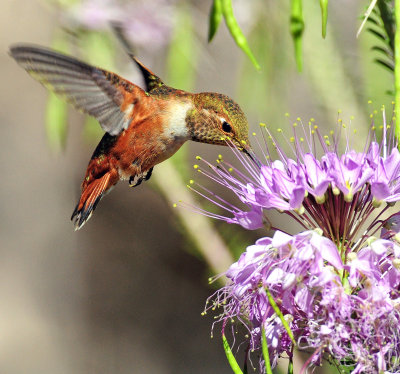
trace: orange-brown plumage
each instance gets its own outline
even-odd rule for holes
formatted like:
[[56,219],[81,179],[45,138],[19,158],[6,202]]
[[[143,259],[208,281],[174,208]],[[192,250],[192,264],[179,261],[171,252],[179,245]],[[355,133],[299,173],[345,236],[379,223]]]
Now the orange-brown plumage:
[[23,45],[11,47],[10,53],[13,58],[36,79],[80,110],[95,117],[106,132],[91,157],[81,189],[81,196],[71,218],[77,230],[88,220],[99,201],[119,180],[129,180],[130,186],[135,186],[150,178],[154,166],[173,155],[187,139],[214,144],[226,144],[224,138],[229,137],[236,146],[246,152],[250,152],[247,135],[248,125],[246,118],[238,105],[225,95],[210,93],[192,94],[166,86],[159,78],[131,55],[144,76],[146,91],[114,73],[92,66],[68,56],[40,47]]

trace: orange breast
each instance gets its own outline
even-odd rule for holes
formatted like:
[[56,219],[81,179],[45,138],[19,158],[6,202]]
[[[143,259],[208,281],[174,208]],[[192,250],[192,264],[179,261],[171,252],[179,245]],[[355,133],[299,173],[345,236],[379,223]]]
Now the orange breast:
[[128,129],[122,132],[119,137],[111,152],[111,156],[115,161],[118,170],[122,179],[127,179],[131,176],[149,169],[159,162],[166,150],[165,139],[163,139],[164,127],[168,112],[165,100],[157,99],[151,97],[147,97],[142,99],[135,104],[131,114],[132,119]]

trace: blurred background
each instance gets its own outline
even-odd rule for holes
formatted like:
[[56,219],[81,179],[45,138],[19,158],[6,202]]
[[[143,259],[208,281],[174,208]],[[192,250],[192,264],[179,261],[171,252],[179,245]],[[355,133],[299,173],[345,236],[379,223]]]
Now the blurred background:
[[[212,221],[182,208],[172,208],[174,201],[196,199],[184,186],[194,174],[192,166],[197,154],[211,161],[220,153],[233,160],[229,150],[202,144],[186,144],[171,162],[156,166],[151,180],[134,189],[121,182],[99,205],[91,220],[76,233],[69,219],[77,200],[88,161],[101,135],[100,127],[83,115],[49,97],[48,92],[22,70],[8,55],[8,46],[19,41],[53,47],[95,64],[112,70],[137,83],[141,78],[108,28],[108,19],[121,17],[139,58],[171,86],[197,92],[210,91],[225,93],[237,101],[247,115],[254,132],[260,121],[290,133],[290,126],[299,116],[307,123],[311,116],[321,128],[329,128],[335,124],[339,108],[344,122],[348,122],[362,134],[369,125],[369,114],[384,103],[390,108],[391,97],[386,91],[392,89],[392,74],[373,62],[374,54],[370,49],[376,39],[365,31],[357,40],[356,33],[369,2],[338,0],[330,3],[327,38],[321,39],[319,5],[317,1],[304,2],[305,30],[303,40],[303,73],[297,72],[288,23],[289,1],[233,0],[235,15],[261,67],[259,72],[237,47],[222,23],[212,43],[207,43],[208,17],[212,1],[78,0],[72,1],[2,0],[0,4],[1,81],[0,100],[1,138],[1,178],[0,345],[0,373],[169,373],[230,373],[218,334],[210,340],[212,316],[200,316],[207,298],[218,285],[208,285],[208,277],[225,270],[234,259],[260,236],[269,235],[267,231],[249,232],[237,227]],[[271,220],[290,232],[294,225],[273,212]],[[212,186],[212,182],[194,175],[203,185]]]

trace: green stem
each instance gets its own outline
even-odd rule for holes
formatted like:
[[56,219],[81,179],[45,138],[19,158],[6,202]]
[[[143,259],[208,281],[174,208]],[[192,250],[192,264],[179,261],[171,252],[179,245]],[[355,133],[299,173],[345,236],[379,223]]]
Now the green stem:
[[400,0],[395,0],[395,18],[396,22],[395,41],[394,55],[395,69],[395,114],[396,118],[395,127],[395,134],[397,139],[400,139]]

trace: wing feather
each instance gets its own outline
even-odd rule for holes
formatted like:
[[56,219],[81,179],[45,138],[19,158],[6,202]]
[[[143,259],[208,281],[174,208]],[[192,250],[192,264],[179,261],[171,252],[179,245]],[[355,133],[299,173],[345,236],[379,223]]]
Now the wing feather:
[[121,108],[124,102],[124,93],[144,93],[141,88],[111,72],[92,66],[76,59],[51,50],[30,45],[18,45],[10,48],[10,54],[27,72],[41,83],[70,103],[76,108],[96,118],[103,129],[111,135],[116,135],[129,126],[130,119]]

